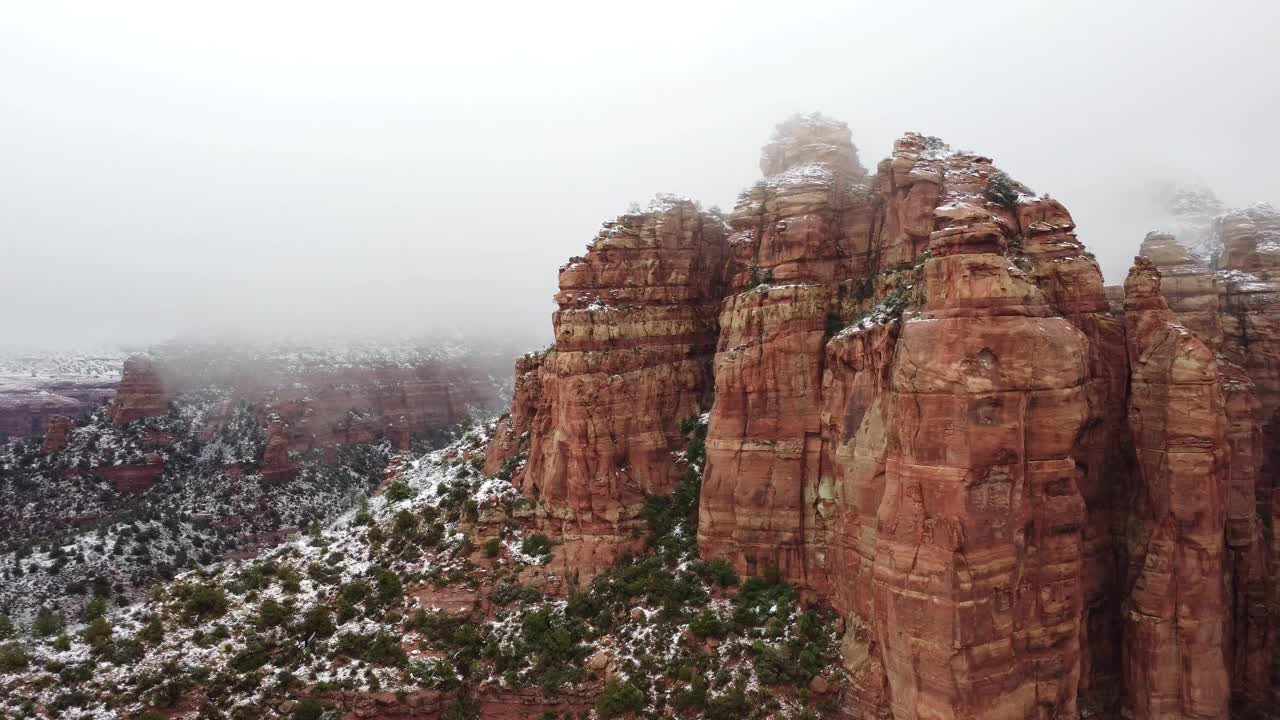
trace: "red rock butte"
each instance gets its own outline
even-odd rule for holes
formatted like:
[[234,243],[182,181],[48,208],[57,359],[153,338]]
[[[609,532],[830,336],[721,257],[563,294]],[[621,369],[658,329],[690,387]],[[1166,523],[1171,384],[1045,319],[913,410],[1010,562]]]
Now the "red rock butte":
[[1223,718],[1272,708],[1280,546],[1269,532],[1280,498],[1275,492],[1280,366],[1280,285],[1267,274],[1280,268],[1280,221],[1268,205],[1228,214],[1219,222],[1225,270],[1209,270],[1168,237],[1149,237],[1122,293],[1108,292],[1065,207],[1010,178],[981,155],[953,151],[939,139],[908,132],[871,174],[862,168],[846,125],[814,113],[784,121],[762,152],[760,179],[726,216],[672,195],[606,223],[587,251],[561,268],[553,349],[518,360],[512,412],[501,420],[485,462],[490,472],[527,455],[512,479],[532,499],[541,524],[563,537],[566,564],[582,580],[637,546],[643,498],[672,491],[681,473],[682,420],[707,413],[709,421],[697,530],[701,556],[726,559],[744,574],[776,567],[809,598],[832,604],[844,620],[842,718]]

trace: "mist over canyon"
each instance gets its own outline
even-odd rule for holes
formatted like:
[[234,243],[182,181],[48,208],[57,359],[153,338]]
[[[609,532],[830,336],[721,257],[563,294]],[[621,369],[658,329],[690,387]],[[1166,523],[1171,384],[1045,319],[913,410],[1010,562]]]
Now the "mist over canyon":
[[60,2],[0,9],[0,201],[0,719],[471,720],[759,719],[802,720],[1271,720],[1280,694],[1280,192],[1275,180],[1275,7],[1264,4],[894,6],[752,3],[469,7],[264,3],[212,7]]
[[103,8],[78,1],[7,5],[0,31],[0,212],[0,306],[7,311],[2,345],[64,348],[167,341],[177,335],[397,335],[435,332],[517,336],[530,348],[544,342],[556,265],[579,250],[601,221],[660,192],[680,193],[726,209],[754,176],[754,151],[780,117],[816,109],[846,121],[865,158],[885,157],[904,130],[943,137],[984,154],[1070,206],[1112,285],[1124,281],[1133,239],[1155,227],[1159,188],[1170,183],[1205,185],[1233,208],[1280,196],[1272,168],[1280,164],[1280,145],[1271,141],[1280,102],[1275,85],[1261,79],[1277,63],[1270,35],[1280,10],[1265,2],[1073,3],[1069,13],[1026,1],[986,3],[978,12],[941,3],[891,4],[802,2],[782,8],[766,3],[502,4],[496,21],[481,7],[426,8],[398,2],[357,9],[338,3],[233,3],[209,9],[133,0]]

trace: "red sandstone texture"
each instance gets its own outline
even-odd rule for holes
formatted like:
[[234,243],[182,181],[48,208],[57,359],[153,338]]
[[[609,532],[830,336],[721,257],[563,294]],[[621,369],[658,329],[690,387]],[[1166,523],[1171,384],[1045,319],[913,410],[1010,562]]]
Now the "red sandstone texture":
[[809,596],[829,602],[845,617],[843,715],[852,718],[1217,718],[1262,710],[1271,699],[1278,543],[1270,538],[1280,396],[1280,289],[1280,217],[1267,205],[1227,214],[1214,225],[1223,242],[1221,271],[1163,235],[1148,236],[1125,293],[1106,287],[1066,208],[1004,175],[984,156],[954,152],[936,138],[906,134],[872,176],[863,171],[845,125],[819,116],[801,116],[781,124],[761,156],[764,179],[745,192],[725,220],[671,199],[607,225],[586,255],[562,268],[554,349],[519,361],[514,404],[486,455],[488,472],[510,469],[548,527],[563,534],[566,571],[590,575],[633,540],[634,514],[645,493],[667,493],[676,479],[679,419],[710,410],[698,526],[699,550],[751,574],[775,566]]
[[0,377],[0,435],[18,437],[41,434],[55,416],[75,417],[92,410],[114,397],[118,376],[94,376],[79,378],[55,377]]
[[42,445],[42,452],[51,453],[60,451],[66,447],[68,433],[74,428],[74,421],[66,416],[53,416],[49,418]]
[[126,359],[116,396],[112,403],[112,420],[117,425],[124,425],[144,418],[158,416],[167,413],[172,390],[166,387],[167,383],[161,376],[151,358],[142,354]]
[[1160,277],[1151,261],[1140,257],[1126,280],[1125,312],[1132,379],[1129,414],[1138,465],[1136,503],[1129,530],[1129,597],[1126,610],[1124,643],[1127,707],[1135,718],[1226,717],[1229,699],[1227,670],[1223,650],[1226,610],[1223,581],[1227,482],[1226,422],[1217,360],[1207,344],[1179,323],[1160,292]]
[[725,229],[722,219],[679,197],[661,196],[646,211],[626,214],[603,227],[584,257],[573,258],[560,272],[559,310],[554,314],[555,349],[543,355],[523,358],[516,368],[519,379],[512,414],[501,422],[498,439],[486,460],[491,468],[527,452],[527,461],[516,480],[526,493],[541,500],[538,508],[545,526],[573,541],[565,544],[571,565],[583,580],[613,561],[618,553],[642,546],[640,513],[646,495],[671,493],[680,473],[672,452],[682,445],[680,420],[700,415],[709,399]]
[[289,455],[289,442],[287,432],[283,421],[277,417],[272,417],[268,424],[266,435],[266,439],[260,471],[264,480],[268,482],[280,482],[288,480],[293,475],[294,469],[290,464]]
[[283,423],[289,450],[300,451],[369,442],[385,435],[404,450],[412,434],[441,429],[465,420],[474,408],[483,411],[496,403],[496,388],[492,379],[481,369],[439,361],[429,361],[411,367],[377,365],[307,372],[267,390],[255,390],[251,387],[237,392],[258,406],[260,419],[265,426],[273,416]]
[[[395,450],[408,450],[414,434],[447,428],[496,405],[497,386],[484,368],[441,360],[428,360],[409,365],[378,362],[289,373],[276,369],[266,382],[267,373],[238,368],[235,359],[218,361],[231,367],[223,367],[203,356],[153,359],[147,355],[128,358],[112,409],[112,420],[119,425],[168,413],[170,400],[181,390],[203,387],[209,383],[228,385],[228,397],[222,413],[210,419],[203,436],[207,441],[216,434],[242,400],[253,405],[267,437],[261,471],[266,481],[286,481],[295,471],[288,453],[320,450],[327,461],[333,461],[337,448],[387,437]],[[146,446],[158,448],[174,440],[170,434],[147,430]],[[132,471],[147,474],[152,469]]]
[[163,475],[165,465],[161,457],[155,453],[151,453],[146,456],[144,464],[106,465],[97,466],[93,470],[94,474],[102,479],[111,483],[117,492],[141,492],[147,490],[158,482]]
[[[1270,701],[1274,646],[1277,589],[1273,564],[1274,542],[1266,539],[1272,522],[1277,465],[1277,363],[1280,359],[1280,284],[1272,280],[1271,272],[1280,262],[1280,214],[1266,204],[1225,213],[1215,220],[1207,238],[1192,235],[1187,244],[1171,235],[1149,234],[1140,251],[1163,276],[1159,290],[1178,321],[1215,352],[1225,427],[1221,472],[1225,482],[1223,506],[1225,538],[1224,560],[1230,589],[1222,645],[1227,661],[1233,708],[1262,709]],[[1188,246],[1212,248],[1218,255],[1217,266],[1190,250]]]

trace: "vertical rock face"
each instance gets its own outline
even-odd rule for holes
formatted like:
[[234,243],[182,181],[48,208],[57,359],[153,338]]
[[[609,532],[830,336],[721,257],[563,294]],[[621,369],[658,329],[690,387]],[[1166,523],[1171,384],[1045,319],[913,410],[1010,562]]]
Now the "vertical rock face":
[[171,397],[164,381],[161,377],[151,358],[141,355],[129,357],[124,364],[121,378],[115,398],[112,402],[112,420],[117,425],[124,425],[143,418],[162,415],[168,412],[168,405]]
[[[1272,272],[1280,263],[1280,214],[1265,203],[1223,214],[1214,221],[1207,238],[1198,244],[1214,249],[1218,267],[1210,269],[1182,247],[1183,239],[1158,235],[1159,243],[1144,242],[1142,252],[1166,275],[1159,290],[1181,321],[1216,352],[1226,426],[1225,560],[1231,593],[1225,644],[1228,655],[1233,707],[1252,713],[1268,707],[1273,659],[1268,647],[1274,637],[1280,606],[1268,606],[1268,598],[1277,596],[1275,573],[1268,571],[1268,555],[1274,552],[1265,536],[1274,522],[1273,497],[1280,450],[1277,380],[1280,351],[1280,283],[1272,279]],[[1170,287],[1169,278],[1186,278],[1189,256],[1197,282],[1189,290],[1186,282]],[[1189,243],[1195,245],[1199,235],[1193,234]]]
[[844,124],[813,114],[783,122],[761,155],[762,180],[743,193],[725,224],[687,202],[670,200],[607,225],[588,253],[562,268],[554,350],[519,360],[515,399],[485,457],[488,472],[510,471],[551,528],[562,533],[568,570],[591,573],[634,540],[635,515],[645,495],[671,491],[681,419],[710,409],[697,531],[701,556],[727,559],[743,574],[777,568],[808,596],[831,603],[845,619],[843,718],[1227,717],[1228,706],[1261,709],[1271,690],[1275,552],[1261,517],[1277,503],[1263,461],[1275,449],[1277,298],[1270,276],[1275,212],[1258,206],[1218,221],[1225,272],[1161,234],[1148,235],[1125,292],[1106,287],[1066,208],[1014,181],[980,155],[953,152],[938,139],[907,133],[873,175],[865,173]]
[[268,424],[261,468],[261,473],[264,480],[268,482],[279,482],[287,480],[292,476],[293,472],[289,459],[289,442],[288,435],[284,422],[277,416],[273,416]]
[[1203,258],[1190,252],[1171,234],[1152,232],[1142,242],[1139,254],[1149,259],[1159,271],[1161,291],[1177,320],[1213,349],[1221,348],[1222,336],[1218,281],[1215,272]]
[[46,454],[60,451],[66,447],[68,433],[74,428],[74,421],[66,416],[53,416],[49,418],[41,450]]
[[111,483],[117,492],[142,492],[153,486],[162,478],[165,466],[162,457],[157,453],[148,453],[143,464],[103,465],[98,466],[93,469],[94,474],[106,481]]
[[[874,622],[886,665],[894,717],[1055,717],[1075,714],[1081,650],[1083,504],[1072,449],[1086,415],[1087,339],[1048,305],[1042,291],[1004,255],[1011,228],[962,182],[947,191],[951,201],[937,212],[938,221],[922,271],[925,285],[923,314],[905,319],[895,354],[885,492],[879,508],[874,581]],[[974,161],[958,156],[945,169],[963,176]]]
[[866,184],[846,126],[819,116],[801,116],[784,123],[764,150],[760,167],[767,178],[742,195],[730,219],[732,259],[726,268],[730,294],[720,308],[720,335],[715,358],[715,400],[707,437],[707,464],[700,507],[699,542],[711,554],[728,556],[753,574],[773,565],[792,578],[804,578],[804,511],[806,487],[816,487],[821,445],[820,414],[827,318],[840,291],[839,283],[865,271],[876,199]]
[[1270,495],[1280,474],[1280,211],[1267,204],[1259,204],[1223,215],[1217,223],[1223,246],[1220,278],[1223,288],[1222,306],[1223,352],[1230,361],[1241,367],[1255,385],[1264,427],[1263,469],[1259,497],[1260,507],[1270,506]]
[[1223,559],[1227,491],[1225,414],[1216,358],[1207,345],[1179,323],[1160,293],[1160,277],[1151,260],[1139,257],[1125,284],[1125,308],[1132,379],[1128,421],[1134,438],[1138,472],[1134,511],[1129,526],[1129,588],[1125,618],[1126,706],[1134,718],[1226,717],[1229,697],[1227,672],[1223,650],[1226,618]]
[[261,403],[259,416],[265,426],[274,415],[284,423],[289,450],[304,451],[308,449],[370,442],[382,435],[392,439],[440,429],[465,420],[472,408],[486,409],[496,404],[496,390],[491,378],[474,369],[441,362],[430,361],[408,367],[376,365],[307,372],[265,392],[251,392],[247,396]]
[[524,451],[528,459],[516,480],[526,493],[541,500],[540,511],[549,527],[566,535],[569,566],[584,579],[611,562],[615,554],[638,544],[631,531],[642,522],[637,519],[646,495],[671,493],[679,475],[672,452],[681,445],[680,421],[701,414],[711,386],[711,357],[715,347],[722,260],[725,248],[723,220],[682,198],[660,195],[647,210],[629,213],[604,226],[583,257],[574,258],[562,268],[554,322],[556,349],[541,356],[522,359],[517,371],[516,402],[487,458],[491,468]]
[[500,418],[495,429],[494,439],[486,449],[484,473],[493,474],[500,472],[505,463],[514,462],[519,454],[528,450],[528,440],[533,422],[541,406],[542,396],[540,375],[545,353],[527,353],[516,360],[514,372],[514,391],[510,412]]

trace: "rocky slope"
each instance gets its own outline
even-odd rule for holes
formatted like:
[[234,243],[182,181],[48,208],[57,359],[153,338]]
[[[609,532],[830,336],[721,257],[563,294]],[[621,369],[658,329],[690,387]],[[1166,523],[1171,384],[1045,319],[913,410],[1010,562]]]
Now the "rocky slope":
[[335,515],[382,481],[381,470],[392,452],[436,444],[447,430],[470,416],[483,416],[495,405],[503,382],[489,373],[484,355],[444,356],[431,351],[350,353],[255,350],[255,358],[208,348],[167,348],[157,355],[128,358],[115,399],[81,421],[54,415],[45,436],[0,447],[0,488],[6,499],[0,508],[0,571],[0,612],[26,619],[42,603],[76,611],[90,597],[68,589],[97,583],[115,587],[122,598],[135,600],[151,581],[229,554],[248,554]]
[[[1066,208],[997,170],[990,159],[911,132],[869,174],[842,123],[812,114],[784,121],[761,153],[762,180],[744,192],[728,216],[669,195],[606,224],[585,252],[561,268],[553,348],[519,358],[510,413],[435,454],[394,456],[380,497],[256,561],[229,558],[180,575],[141,604],[113,610],[106,590],[66,629],[53,612],[18,618],[19,638],[0,645],[3,712],[50,716],[443,718],[530,717],[1002,719],[1275,717],[1280,540],[1276,538],[1277,404],[1280,214],[1264,205],[1203,219],[1212,202],[1199,198],[1195,226],[1217,258],[1190,251],[1171,234],[1148,235],[1124,288],[1107,289]],[[262,394],[267,403],[208,412],[229,427],[250,428],[254,474],[288,485],[299,450],[321,461],[331,445],[380,432],[400,446],[416,421],[402,410],[433,392],[395,371],[368,390],[339,371],[324,392]],[[185,435],[157,419],[116,425],[100,413],[127,465],[146,466]],[[137,408],[174,389],[136,376]],[[55,456],[82,448],[75,430],[49,439]],[[239,465],[237,432],[216,451],[221,465]],[[35,567],[66,561],[62,545],[31,556]],[[341,420],[332,411],[354,396],[370,407]]]
[[112,352],[36,354],[0,355],[0,443],[7,437],[19,438],[44,433],[52,416],[78,417],[93,410],[113,397],[120,378],[123,356]]
[[[798,116],[782,124],[761,155],[763,180],[745,192],[721,226],[691,203],[663,204],[605,227],[628,227],[626,251],[600,242],[562,271],[556,347],[517,366],[516,402],[488,451],[486,468],[507,471],[546,518],[561,517],[568,571],[591,575],[604,567],[594,548],[632,543],[626,520],[644,493],[662,493],[670,466],[632,461],[637,450],[672,449],[679,417],[705,414],[709,424],[696,524],[700,556],[728,561],[743,576],[777,571],[814,602],[833,606],[845,623],[840,713],[844,717],[1215,717],[1264,711],[1273,683],[1264,639],[1274,635],[1272,510],[1277,358],[1274,353],[1274,211],[1259,206],[1195,225],[1221,241],[1221,271],[1164,235],[1148,236],[1126,293],[1107,290],[1065,207],[1008,177],[983,156],[952,151],[938,139],[908,133],[871,175],[862,168],[845,125],[819,116]],[[623,281],[630,314],[588,316],[577,326],[574,302],[606,305]],[[655,240],[678,226],[685,243]],[[580,535],[585,508],[597,522]]]
[[[795,590],[777,576],[740,580],[727,565],[693,558],[693,528],[686,522],[697,496],[677,491],[670,504],[651,504],[644,514],[648,538],[637,557],[621,558],[586,584],[566,583],[564,546],[535,531],[541,521],[511,483],[479,472],[491,428],[472,427],[447,448],[423,456],[399,455],[380,493],[330,524],[251,560],[212,563],[154,591],[145,603],[119,608],[105,596],[73,618],[49,612],[17,626],[18,640],[2,642],[13,629],[0,623],[0,715],[79,718],[164,718],[168,717],[432,719],[669,716],[810,718],[833,704],[839,622],[831,613],[801,608]],[[681,485],[697,487],[706,424],[687,425],[680,456]]]

